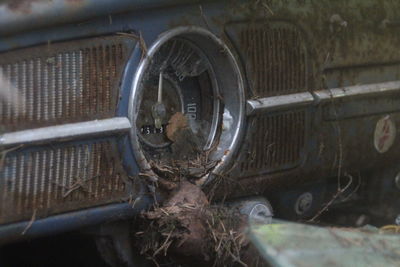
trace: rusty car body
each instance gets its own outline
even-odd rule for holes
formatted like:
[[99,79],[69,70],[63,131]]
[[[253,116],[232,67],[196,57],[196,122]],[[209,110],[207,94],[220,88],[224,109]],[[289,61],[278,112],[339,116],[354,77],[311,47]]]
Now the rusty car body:
[[[152,204],[157,191],[152,162],[169,153],[170,142],[165,140],[163,126],[173,112],[180,111],[196,124],[201,119],[209,123],[196,125],[205,141],[202,146],[213,151],[211,156],[215,163],[195,182],[205,188],[219,183],[222,190],[216,190],[216,199],[231,199],[263,195],[270,199],[276,214],[285,219],[313,218],[336,191],[350,191],[349,196],[335,199],[335,203],[362,201],[364,209],[378,218],[391,222],[399,215],[400,175],[400,139],[397,135],[400,122],[400,67],[399,2],[387,0],[317,0],[198,1],[192,0],[14,0],[0,2],[0,73],[4,82],[0,102],[0,242],[4,244],[18,240],[80,229],[113,221],[129,220]],[[164,91],[160,90],[160,82],[164,84]],[[220,182],[221,177],[227,177],[226,182]]]

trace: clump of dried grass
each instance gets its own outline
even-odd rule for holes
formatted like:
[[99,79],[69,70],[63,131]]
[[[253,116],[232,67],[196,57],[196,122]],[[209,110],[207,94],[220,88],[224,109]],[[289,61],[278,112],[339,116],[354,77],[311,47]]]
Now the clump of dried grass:
[[172,193],[169,199],[161,206],[149,212],[143,213],[141,217],[142,222],[140,228],[136,234],[136,242],[140,248],[143,255],[156,262],[166,256],[176,256],[178,260],[182,261],[189,260],[191,265],[195,262],[212,266],[232,266],[236,265],[247,266],[241,259],[243,248],[249,244],[243,232],[246,226],[245,219],[238,211],[215,205],[210,205],[205,194],[196,186],[188,182],[182,182],[178,190]]
[[389,225],[385,226],[379,229],[379,232],[383,234],[400,234],[400,226],[398,225]]
[[247,264],[242,260],[243,248],[248,246],[248,241],[245,235],[245,225],[246,227],[245,218],[235,210],[230,210],[222,206],[214,206],[210,208],[210,215],[206,222],[207,222],[208,228],[207,227],[209,238],[210,253],[214,261],[213,266],[235,266],[233,265],[247,266]]
[[157,177],[152,184],[159,187],[158,192],[166,196],[166,200],[161,203],[157,203],[151,211],[145,212],[141,215],[139,227],[135,234],[135,241],[142,254],[155,263],[167,257],[172,256],[180,262],[187,260],[192,267],[194,263],[210,266],[247,266],[241,258],[243,248],[249,245],[244,233],[246,225],[245,218],[233,209],[229,209],[221,205],[210,205],[210,199],[196,183],[206,176],[219,163],[210,159],[210,153],[216,148],[216,144],[208,150],[198,150],[202,143],[201,138],[193,133],[185,116],[178,112],[171,119],[167,127],[167,138],[172,141],[171,148],[172,152],[170,156],[157,161],[150,161],[151,173],[141,175],[147,177]]

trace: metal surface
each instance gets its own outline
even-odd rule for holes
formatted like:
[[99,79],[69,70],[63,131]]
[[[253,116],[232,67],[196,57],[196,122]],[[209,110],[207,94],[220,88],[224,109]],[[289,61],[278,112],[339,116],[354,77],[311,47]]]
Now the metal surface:
[[240,171],[243,176],[247,176],[253,174],[257,174],[276,171],[276,170],[293,168],[300,163],[302,152],[304,148],[306,136],[306,114],[303,109],[299,111],[291,111],[281,114],[261,115],[252,117],[249,137],[249,143],[248,152],[242,160],[240,165]]
[[285,95],[263,98],[251,100],[247,100],[247,107],[246,111],[248,116],[252,115],[271,112],[276,111],[285,111],[285,110],[301,108],[309,105],[315,102],[315,98],[311,93],[305,92],[306,93],[301,93]]
[[0,4],[0,35],[14,33],[18,31],[27,30],[40,27],[62,23],[75,22],[89,19],[94,17],[111,15],[115,13],[159,7],[164,7],[182,4],[199,3],[199,0],[175,0],[171,1],[159,0],[50,0],[7,0]]
[[[312,92],[321,88],[342,88],[356,85],[373,84],[400,80],[399,64],[400,60],[398,29],[387,21],[397,21],[400,2],[385,0],[355,0],[283,1],[277,0],[267,1],[225,1],[229,4],[216,3],[197,5],[182,5],[177,8],[140,10],[108,17],[123,1],[112,1],[113,7],[106,10],[102,5],[103,1],[93,1],[94,6],[84,12],[79,8],[70,14],[60,12],[53,4],[67,2],[54,0],[47,2],[49,9],[43,8],[43,17],[33,20],[30,14],[16,15],[11,12],[0,18],[13,23],[10,27],[1,24],[0,32],[15,33],[21,25],[25,29],[47,25],[37,31],[1,37],[0,47],[2,51],[42,44],[48,41],[76,40],[85,36],[101,36],[117,32],[128,32],[141,33],[145,44],[152,45],[160,33],[179,26],[195,25],[205,27],[237,49],[237,53],[242,54],[241,61],[245,70],[257,65],[257,79],[252,80],[252,72],[247,74],[250,86],[257,83],[261,93],[271,90],[279,90],[279,95],[294,93],[290,85],[294,78],[293,73],[303,73],[301,69],[290,68],[301,65],[290,60],[303,60],[299,57],[287,58],[290,50],[290,36],[303,33],[310,53],[309,64],[315,72],[307,72],[309,83],[302,90]],[[400,146],[397,138],[391,150],[384,154],[378,154],[373,145],[373,130],[383,114],[390,114],[396,124],[400,124],[398,89],[380,94],[370,94],[333,99],[328,89],[320,92],[326,97],[317,106],[307,106],[305,119],[309,122],[299,134],[307,137],[299,158],[295,142],[295,135],[288,129],[291,121],[280,121],[265,117],[282,116],[277,109],[262,116],[254,116],[254,121],[259,119],[261,132],[257,135],[250,129],[245,139],[250,150],[243,144],[243,154],[254,161],[254,155],[263,155],[261,146],[257,147],[258,138],[264,142],[265,133],[276,132],[284,139],[287,134],[298,161],[283,164],[277,168],[251,169],[243,174],[247,179],[239,179],[232,183],[236,188],[230,190],[215,190],[229,195],[242,190],[246,196],[256,191],[261,194],[268,188],[273,191],[276,185],[287,187],[299,182],[301,176],[308,179],[332,177],[344,172],[363,170],[367,167],[380,170],[385,166],[397,166]],[[138,46],[133,56],[119,92],[121,97],[118,107],[118,116],[127,116],[128,102],[133,77],[142,55]],[[229,33],[228,26],[234,21],[243,21],[252,37],[242,41],[261,51],[247,51],[240,46],[241,31],[237,32],[237,43]],[[125,163],[134,173],[138,172],[133,154],[129,148],[124,150]],[[279,18],[294,23],[292,29],[285,33],[287,26],[272,30],[273,26]],[[278,158],[293,157],[290,149],[280,145],[283,149],[271,154]],[[269,62],[278,64],[276,70],[291,69],[288,80],[279,72],[274,73],[268,66]],[[269,97],[249,90],[246,94],[251,99]],[[49,26],[69,20],[80,24],[66,24],[61,27]],[[332,107],[331,121],[326,119],[327,107]],[[340,17],[343,22],[338,24],[331,21],[332,17]],[[107,16],[93,20],[85,21],[91,17],[104,14]],[[249,118],[249,128],[256,128],[251,122],[253,118]],[[138,1],[131,0],[129,5],[134,6]],[[11,16],[18,18],[17,22],[10,21]],[[147,0],[145,4],[152,5],[155,1]],[[279,53],[279,45],[286,47]],[[273,147],[277,141],[267,142]],[[246,56],[252,54],[252,63]],[[394,173],[390,181],[394,191],[393,181]],[[281,84],[267,85],[273,81]],[[273,172],[284,169],[288,172]],[[241,162],[236,161],[237,165],[241,168]],[[162,2],[178,3],[172,0]],[[86,120],[101,119],[92,117]],[[262,24],[253,26],[262,20]],[[28,19],[30,25],[24,24]],[[261,160],[269,160],[260,156]]]
[[310,192],[306,192],[299,196],[295,204],[294,209],[297,215],[303,215],[308,212],[311,208],[313,204],[313,196]]
[[378,96],[383,94],[395,92],[400,90],[400,81],[391,81],[389,82],[368,84],[338,88],[334,88],[330,89],[315,91],[314,93],[316,97],[316,101],[320,103],[325,103],[330,101],[333,99],[347,99],[361,97],[369,97]]
[[[225,44],[211,32],[199,27],[179,27],[162,34],[152,45],[148,52],[146,57],[139,66],[135,75],[130,98],[129,107],[129,115],[132,125],[136,125],[140,104],[140,95],[143,77],[144,77],[153,57],[160,48],[167,42],[173,38],[180,37],[188,39],[197,45],[207,56],[214,70],[217,81],[217,85],[225,107],[222,123],[230,126],[224,128],[221,132],[217,147],[210,156],[211,160],[219,161],[219,163],[212,172],[219,174],[227,165],[238,147],[241,138],[245,112],[245,102],[242,76],[234,56]],[[134,153],[139,164],[142,170],[152,170],[142,150],[138,136],[138,129],[133,127],[130,135]],[[208,176],[203,178],[200,183],[204,183],[208,178]],[[235,87],[235,91],[230,89]],[[229,119],[229,123],[224,121]]]
[[393,93],[400,91],[400,81],[392,81],[388,82],[353,86],[320,90],[309,93],[309,92],[269,97],[250,100],[247,101],[247,115],[252,115],[266,113],[276,111],[284,111],[290,109],[294,109],[311,105],[321,104],[340,99],[351,100],[355,98],[381,96],[386,94]]
[[21,152],[15,151],[4,155],[4,164],[0,172],[0,187],[1,193],[0,216],[0,224],[30,219],[33,217],[37,219],[58,213],[85,208],[92,206],[116,202],[127,196],[127,177],[122,167],[115,141],[99,141],[94,143],[75,145],[54,145]]
[[109,118],[115,115],[118,98],[118,92],[119,84],[125,64],[137,40],[128,37],[112,36],[111,37],[95,38],[44,45],[0,54],[0,71],[8,82],[7,90],[17,92],[20,98],[19,110],[14,110],[7,99],[0,99],[0,132],[8,132],[67,123]]
[[[202,136],[203,144],[199,144],[199,149],[208,150],[213,145],[216,138],[220,119],[221,109],[221,103],[217,96],[220,95],[218,84],[214,70],[203,51],[193,42],[180,38],[174,38],[163,45],[152,58],[152,62],[147,70],[147,74],[142,81],[142,90],[140,96],[140,104],[136,127],[141,130],[139,136],[142,142],[153,148],[165,148],[164,152],[160,149],[158,154],[168,154],[168,150],[171,143],[162,129],[158,134],[151,125],[155,125],[155,129],[161,129],[156,124],[156,119],[158,115],[154,113],[154,106],[164,106],[165,110],[165,115],[159,123],[166,126],[172,117],[177,111],[187,115],[188,122],[193,131]],[[165,84],[164,99],[162,104],[156,103],[156,95],[160,94],[160,73],[162,73],[165,81],[161,84]],[[158,88],[156,87],[157,79],[159,84]],[[143,125],[148,125],[144,129]],[[155,158],[159,156],[154,155]]]
[[398,190],[400,190],[400,173],[398,173],[395,178],[395,184]]
[[129,119],[125,118],[110,118],[112,119],[96,120],[92,121],[60,125],[21,131],[8,133],[0,135],[0,147],[5,146],[12,146],[27,145],[45,143],[60,142],[85,138],[89,137],[104,136],[120,133],[126,133],[132,128]]
[[246,142],[240,154],[240,158],[237,170],[241,177],[245,177],[289,169],[298,166],[302,159],[301,155],[306,141],[307,120],[304,108],[314,103],[314,98],[309,91],[308,76],[312,72],[308,62],[308,53],[304,33],[297,25],[281,20],[252,19],[248,21],[228,24],[225,30],[238,48],[238,52],[244,64],[249,84],[247,106],[247,115],[250,116]]
[[5,225],[0,226],[0,244],[31,238],[71,231],[94,225],[97,225],[104,222],[110,222],[129,219],[133,217],[150,206],[153,200],[148,196],[144,195],[139,197],[134,206],[128,203],[114,204],[105,206],[52,216],[44,219],[38,219],[31,223],[30,221],[26,221]]
[[400,262],[400,235],[396,234],[380,234],[375,228],[371,229],[352,229],[334,228],[328,227],[324,228],[310,225],[281,222],[274,222],[273,224],[263,225],[253,225],[250,229],[250,237],[251,239],[270,266],[277,267],[314,266],[341,266],[345,267],[362,266],[399,266]]
[[242,23],[232,24],[227,27],[229,33],[236,32],[239,39],[240,52],[245,63],[247,75],[250,81],[251,88],[251,92],[254,97],[268,97],[300,92],[308,90],[307,81],[308,70],[307,61],[307,52],[303,35],[298,28],[291,24],[284,22],[255,21],[255,22]]

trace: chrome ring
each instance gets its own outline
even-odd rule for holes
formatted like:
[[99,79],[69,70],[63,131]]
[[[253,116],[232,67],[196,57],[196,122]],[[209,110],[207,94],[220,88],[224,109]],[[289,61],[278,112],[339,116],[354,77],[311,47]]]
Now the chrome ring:
[[[212,172],[215,175],[220,175],[229,164],[230,161],[237,150],[243,133],[243,128],[245,117],[245,98],[243,78],[241,73],[240,68],[234,55],[230,50],[225,43],[212,33],[202,28],[194,26],[188,27],[178,27],[163,33],[158,38],[149,49],[145,58],[140,63],[134,76],[129,103],[128,115],[132,125],[130,132],[131,143],[138,164],[142,171],[151,171],[151,167],[142,150],[137,131],[136,126],[137,115],[139,111],[140,101],[139,96],[141,88],[141,82],[147,69],[151,63],[152,59],[161,46],[173,38],[183,36],[189,39],[191,37],[202,38],[210,42],[217,46],[222,57],[226,58],[233,75],[237,81],[230,81],[235,83],[235,88],[229,88],[232,95],[226,97],[231,99],[235,97],[233,103],[225,104],[225,108],[229,114],[230,111],[232,116],[235,121],[235,125],[225,133],[221,134],[220,143],[214,156],[219,162]],[[203,178],[198,182],[202,184],[209,181],[210,174]]]

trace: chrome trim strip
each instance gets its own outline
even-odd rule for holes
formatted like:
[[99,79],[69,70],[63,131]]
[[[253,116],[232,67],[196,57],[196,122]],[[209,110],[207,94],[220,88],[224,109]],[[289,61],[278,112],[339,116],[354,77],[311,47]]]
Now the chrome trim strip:
[[378,83],[353,86],[338,88],[331,89],[321,90],[314,92],[317,103],[322,102],[326,102],[333,99],[339,99],[351,97],[363,97],[372,95],[377,94],[388,93],[400,90],[400,81],[392,81],[390,82]]
[[315,105],[328,102],[332,100],[339,99],[359,97],[366,97],[373,96],[377,94],[391,93],[400,90],[400,81],[393,81],[381,83],[360,85],[338,88],[319,90],[312,93],[307,92],[263,98],[251,100],[247,100],[247,116],[263,113],[274,111],[284,111],[289,109],[293,109],[314,104]]
[[128,118],[123,117],[109,119],[97,120],[53,126],[21,131],[6,133],[0,136],[0,146],[10,146],[32,144],[52,142],[58,141],[59,142],[87,137],[107,135],[118,133],[127,132],[131,129],[131,124]]
[[287,95],[276,96],[258,99],[252,100],[247,100],[247,115],[252,115],[260,113],[270,112],[271,111],[284,110],[301,107],[314,103],[315,99],[311,93],[306,92],[304,93],[299,93]]

